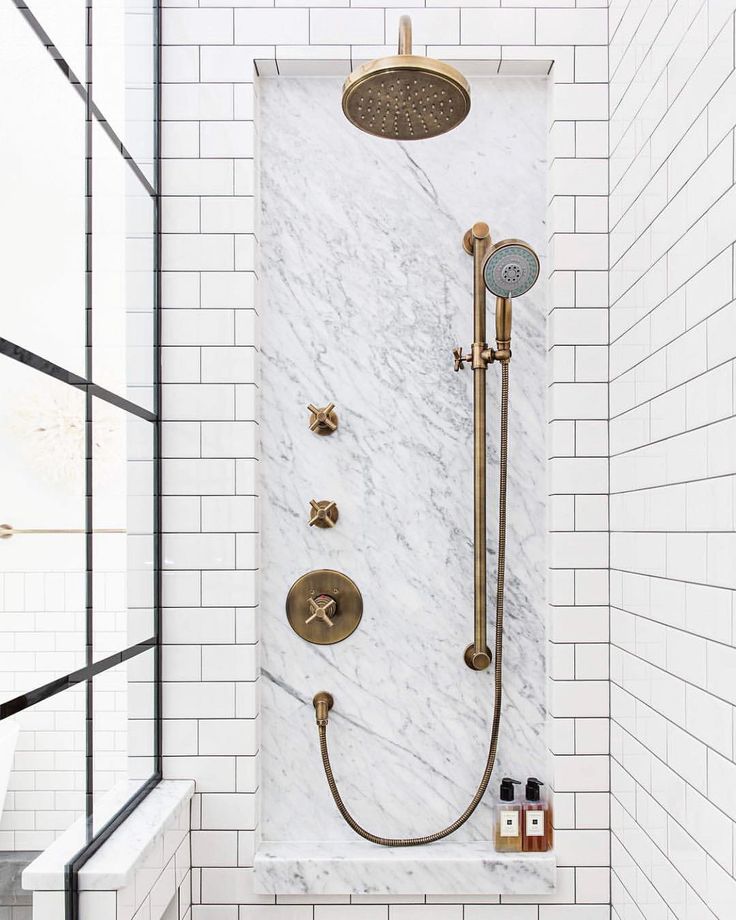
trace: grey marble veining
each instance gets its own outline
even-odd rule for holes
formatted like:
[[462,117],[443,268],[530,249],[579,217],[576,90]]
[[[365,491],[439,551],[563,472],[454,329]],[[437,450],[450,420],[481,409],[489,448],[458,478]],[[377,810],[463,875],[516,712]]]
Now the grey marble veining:
[[[474,79],[472,114],[455,132],[431,141],[398,144],[365,136],[350,126],[340,112],[339,79],[281,78],[260,82],[260,307],[262,315],[262,642],[262,835],[267,841],[356,840],[333,806],[320,763],[311,697],[320,688],[335,694],[329,738],[334,768],[345,800],[363,825],[383,835],[427,834],[452,821],[466,806],[480,778],[486,758],[492,701],[492,672],[474,673],[465,666],[462,652],[472,638],[472,374],[452,372],[451,348],[471,344],[472,261],[461,249],[462,234],[475,220],[487,220],[495,238],[523,237],[545,257],[546,93],[544,81],[528,78]],[[545,291],[542,283],[515,304],[511,393],[505,692],[501,740],[492,793],[502,775],[545,774],[545,659]],[[337,568],[356,580],[366,603],[361,627],[347,641],[327,648],[306,644],[288,626],[283,607],[288,588],[299,575],[318,567]],[[489,371],[489,638],[493,637],[495,574],[499,373]],[[306,403],[336,402],[341,424],[337,434],[325,439],[308,432]],[[341,517],[333,531],[307,527],[309,499],[336,499]],[[489,840],[491,794],[453,841]]]
[[553,853],[494,853],[485,842],[437,843],[430,847],[382,848],[360,840],[317,846],[312,842],[265,843],[256,855],[256,891],[260,893],[331,895],[348,893],[374,895],[455,895],[502,894],[548,895],[555,889],[556,861]]

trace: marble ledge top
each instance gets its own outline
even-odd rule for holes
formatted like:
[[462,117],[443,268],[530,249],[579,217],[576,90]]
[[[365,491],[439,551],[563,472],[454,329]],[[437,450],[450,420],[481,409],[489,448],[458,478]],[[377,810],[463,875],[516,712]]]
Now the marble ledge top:
[[[189,804],[194,792],[194,782],[190,780],[162,780],[146,797],[131,814],[79,871],[78,878],[79,888],[83,890],[118,890],[126,887],[133,878],[135,870],[149,859],[154,849],[160,849],[163,855],[176,847],[190,827]],[[27,890],[64,890],[64,866],[84,845],[84,820],[80,818],[24,870],[22,880],[23,888]],[[115,812],[136,788],[136,784],[121,784],[96,803],[97,812]]]
[[434,895],[519,894],[548,894],[554,891],[556,880],[556,858],[554,853],[496,853],[491,842],[441,842],[421,847],[384,848],[361,840],[353,842],[261,842],[255,857],[255,889],[258,894],[430,894]]

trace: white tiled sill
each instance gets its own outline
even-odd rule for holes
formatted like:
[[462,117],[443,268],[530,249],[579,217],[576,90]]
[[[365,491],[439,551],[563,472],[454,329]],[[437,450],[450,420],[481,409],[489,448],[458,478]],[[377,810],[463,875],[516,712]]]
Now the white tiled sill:
[[554,891],[556,878],[556,858],[553,851],[545,853],[497,853],[489,841],[462,842],[444,841],[417,847],[383,847],[362,840],[330,842],[299,841],[261,842],[255,857],[255,889],[258,894],[323,895],[351,894],[390,895],[411,895],[419,893],[435,895],[503,894],[548,895]]
[[[161,781],[78,872],[81,916],[95,920],[130,920],[145,916],[146,920],[159,920],[176,894],[177,888],[189,869],[190,802],[195,788],[192,781]],[[83,846],[85,822],[81,818],[32,862],[23,873],[22,882],[25,889],[33,892],[33,920],[55,920],[64,914],[64,866]],[[105,796],[97,805],[98,814],[112,815],[138,787],[131,784],[121,784]]]

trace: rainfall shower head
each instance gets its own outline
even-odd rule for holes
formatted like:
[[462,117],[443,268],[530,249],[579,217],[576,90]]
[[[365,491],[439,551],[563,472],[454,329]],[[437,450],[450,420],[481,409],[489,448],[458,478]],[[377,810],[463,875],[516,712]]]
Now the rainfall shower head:
[[351,73],[343,86],[342,109],[349,121],[359,129],[374,136],[402,140],[425,139],[435,137],[453,129],[463,121],[470,109],[470,93],[468,84],[462,75],[450,65],[427,57],[411,55],[411,19],[402,15],[400,22],[398,55],[376,60],[363,65]]
[[537,280],[540,268],[538,257],[532,248],[525,242],[515,239],[507,239],[499,242],[491,247],[483,265],[483,274],[486,288],[498,297],[511,299],[522,295],[529,291]]

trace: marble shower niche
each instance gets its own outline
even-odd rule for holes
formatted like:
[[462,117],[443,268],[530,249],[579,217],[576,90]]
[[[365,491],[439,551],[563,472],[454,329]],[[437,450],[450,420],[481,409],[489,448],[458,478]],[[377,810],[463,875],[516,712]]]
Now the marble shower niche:
[[[493,701],[492,671],[472,672],[462,657],[473,636],[472,372],[453,373],[451,350],[472,341],[472,259],[462,250],[462,235],[476,220],[488,221],[494,239],[517,236],[533,244],[545,266],[546,82],[540,78],[471,78],[473,104],[468,120],[448,135],[429,141],[398,143],[365,136],[349,124],[340,110],[341,78],[286,77],[259,80],[261,386],[262,640],[261,718],[262,732],[261,839],[256,860],[256,885],[261,892],[294,893],[546,894],[554,887],[554,854],[495,854],[492,841],[492,807],[502,775],[548,777],[545,738],[545,550],[546,312],[544,280],[514,305],[510,400],[509,497],[503,721],[496,767],[485,801],[455,836],[428,847],[387,850],[357,838],[338,814],[323,774],[312,702],[315,691],[328,689],[336,698],[328,729],[333,766],[344,800],[362,826],[384,836],[424,835],[448,825],[464,810],[474,793],[485,764]],[[337,569],[354,579],[363,595],[364,615],[357,632],[339,644],[324,647],[306,643],[289,627],[284,608],[287,591],[300,575],[317,568]],[[494,637],[500,374],[493,365],[488,372],[488,495],[489,645]],[[309,431],[307,404],[336,403],[340,429],[328,438]],[[332,530],[307,526],[310,499],[336,501],[340,520]]]

